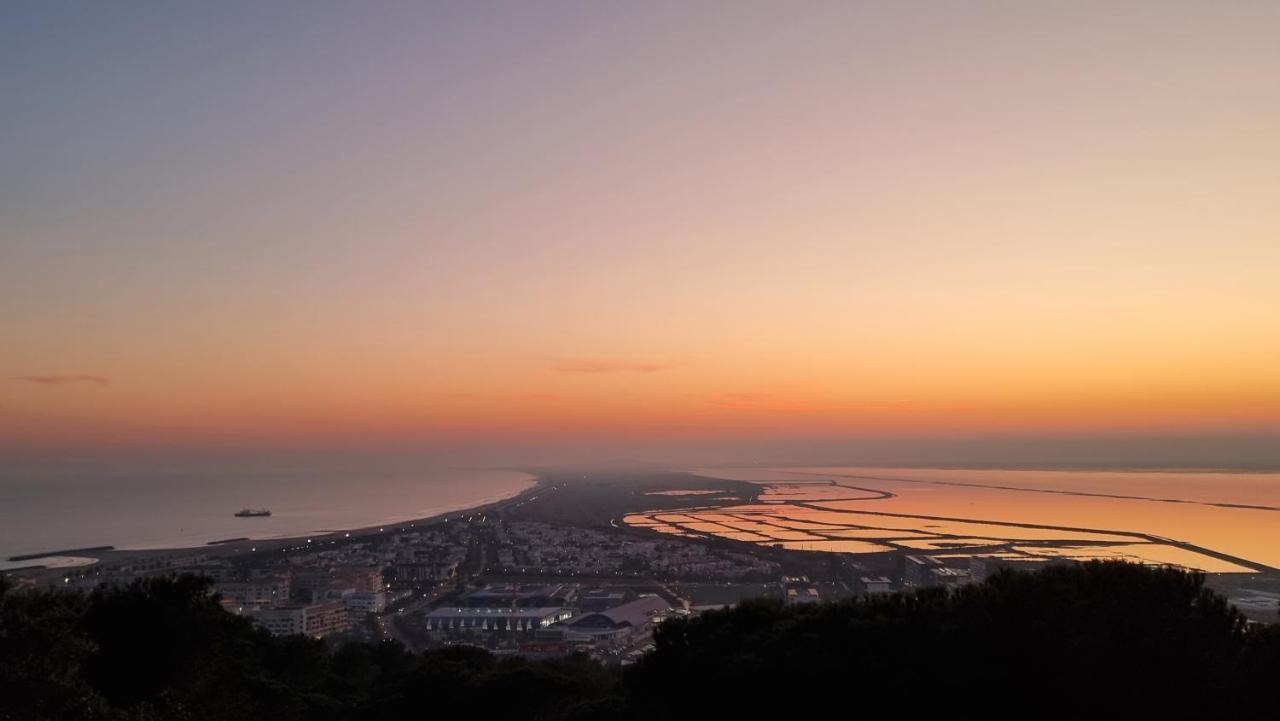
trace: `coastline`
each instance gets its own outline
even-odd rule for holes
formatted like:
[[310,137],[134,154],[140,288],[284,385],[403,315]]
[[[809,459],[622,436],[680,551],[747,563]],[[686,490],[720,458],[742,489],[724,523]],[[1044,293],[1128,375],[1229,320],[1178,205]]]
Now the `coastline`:
[[[269,561],[283,553],[326,551],[421,527],[428,528],[457,518],[494,512],[506,517],[539,520],[573,526],[620,529],[618,521],[629,514],[664,511],[707,504],[696,494],[673,494],[670,490],[737,486],[737,505],[753,502],[764,482],[804,483],[799,479],[779,479],[778,474],[823,476],[822,483],[848,487],[834,478],[860,478],[872,471],[905,469],[847,468],[773,468],[752,480],[757,473],[714,475],[718,468],[702,468],[674,472],[630,471],[604,475],[606,482],[579,483],[587,477],[573,471],[523,471],[522,488],[417,516],[344,528],[329,528],[253,538],[240,535],[191,544],[144,548],[117,548],[79,554],[95,560],[78,575],[90,576],[103,572],[155,571],[170,567],[193,566],[207,560]],[[1217,572],[1275,572],[1280,564],[1239,548],[1218,549],[1210,537],[1167,527],[1118,530],[1091,517],[1044,519],[982,515],[969,508],[956,510],[954,498],[938,498],[939,508],[917,507],[934,496],[877,491],[888,505],[845,509],[821,507],[824,501],[871,500],[861,496],[855,499],[791,499],[790,511],[801,515],[813,511],[829,513],[845,510],[860,516],[843,520],[856,526],[901,525],[907,519],[935,526],[940,522],[964,524],[962,530],[932,530],[937,539],[921,541],[916,528],[912,539],[873,543],[866,540],[873,532],[865,530],[794,539],[795,531],[774,539],[794,550],[805,550],[796,544],[819,542],[806,550],[850,553],[921,552],[920,543],[945,543],[945,550],[973,546],[975,534],[989,540],[992,533],[1002,546],[1027,545],[1032,541],[1009,536],[1011,528],[1040,529],[1046,547],[1061,545],[1053,536],[1064,532],[1132,535],[1128,542],[1169,546],[1238,566]],[[864,477],[917,489],[936,486],[950,493],[1006,494],[1046,493],[1093,502],[1149,504],[1150,513],[1189,513],[1191,508],[1208,507],[1210,513],[1256,514],[1280,508],[1224,502],[1220,498],[1158,497],[1098,492],[1082,486],[1018,487],[953,478],[914,479]],[[67,552],[24,555],[25,569]],[[718,541],[734,536],[702,532],[690,534]],[[1171,551],[1153,562],[1185,563],[1169,556]],[[1094,546],[1118,543],[1114,538],[1094,539]],[[53,574],[57,570],[51,565],[36,574]],[[755,544],[768,538],[738,538]],[[1072,476],[1099,473],[1072,471]],[[835,471],[858,471],[856,476]]]
[[[178,545],[148,548],[120,548],[104,545],[78,551],[78,555],[96,562],[78,568],[84,570],[137,563],[141,561],[155,561],[174,556],[203,556],[226,559],[277,552],[311,545],[317,547],[326,543],[355,543],[420,526],[431,526],[456,517],[488,512],[535,496],[545,481],[542,476],[526,471],[531,477],[527,486],[512,494],[485,499],[481,503],[450,508],[422,517],[410,517],[357,527],[320,530],[311,534],[294,534],[257,538],[245,537],[211,541],[196,545]],[[62,572],[63,568],[43,566],[34,562],[68,555],[65,551],[52,550],[44,553],[24,553],[4,561],[33,561],[32,565],[23,566],[20,570],[35,574]]]

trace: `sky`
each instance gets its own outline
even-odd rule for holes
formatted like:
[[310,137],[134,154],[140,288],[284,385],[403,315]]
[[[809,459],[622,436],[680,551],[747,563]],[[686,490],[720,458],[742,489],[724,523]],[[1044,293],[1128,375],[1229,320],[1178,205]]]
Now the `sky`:
[[1131,457],[1145,464],[1280,463],[1280,3],[1270,2],[812,2],[495,3],[6,2],[0,13],[0,452],[18,456],[360,448],[468,449],[502,459],[695,455],[698,461],[933,462],[1030,457],[1077,462]]

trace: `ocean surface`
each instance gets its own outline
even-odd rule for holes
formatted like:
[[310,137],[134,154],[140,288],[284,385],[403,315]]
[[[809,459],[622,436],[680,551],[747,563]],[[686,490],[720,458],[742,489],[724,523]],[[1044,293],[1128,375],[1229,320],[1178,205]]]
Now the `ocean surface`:
[[[175,471],[132,472],[6,473],[0,477],[0,560],[16,555],[107,545],[128,549],[200,546],[215,541],[241,537],[268,538],[370,526],[472,507],[519,493],[533,483],[535,476],[517,471],[473,469],[360,470],[348,468],[187,472]],[[233,514],[244,508],[270,508],[271,517],[239,518]]]

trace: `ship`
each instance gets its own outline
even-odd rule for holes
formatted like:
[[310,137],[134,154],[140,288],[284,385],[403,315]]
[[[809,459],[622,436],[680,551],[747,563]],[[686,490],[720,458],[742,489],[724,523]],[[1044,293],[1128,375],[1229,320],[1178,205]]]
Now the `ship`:
[[243,509],[233,515],[239,517],[266,517],[271,515],[271,511],[267,509]]

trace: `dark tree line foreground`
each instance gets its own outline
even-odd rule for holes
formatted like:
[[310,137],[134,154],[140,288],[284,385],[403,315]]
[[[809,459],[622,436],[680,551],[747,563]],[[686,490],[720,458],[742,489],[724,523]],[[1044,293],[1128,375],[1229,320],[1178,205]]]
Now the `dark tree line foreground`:
[[412,655],[397,644],[346,644],[336,648],[305,638],[274,638],[218,607],[204,582],[195,578],[158,579],[89,594],[59,591],[11,592],[0,586],[0,719],[250,720],[413,719],[442,716],[473,719],[749,719],[783,715],[993,718],[1250,718],[1280,719],[1280,626],[1251,626],[1195,574],[1117,563],[1053,567],[1037,574],[1004,573],[968,588],[790,608],[764,600],[661,625],[654,653],[624,671],[609,670],[585,658],[533,662],[461,647]]

